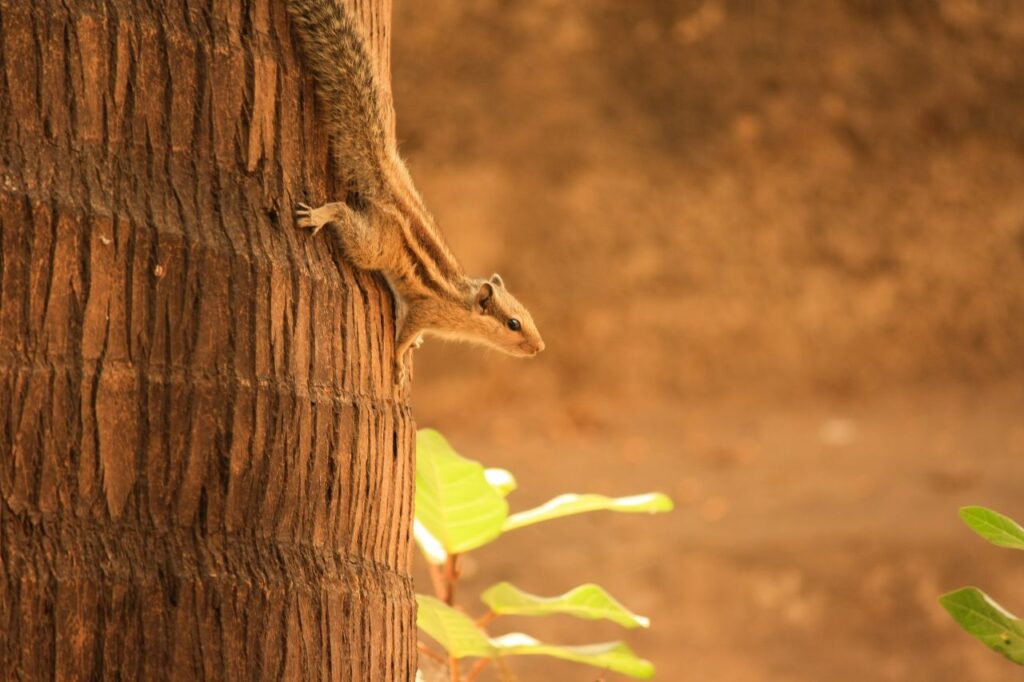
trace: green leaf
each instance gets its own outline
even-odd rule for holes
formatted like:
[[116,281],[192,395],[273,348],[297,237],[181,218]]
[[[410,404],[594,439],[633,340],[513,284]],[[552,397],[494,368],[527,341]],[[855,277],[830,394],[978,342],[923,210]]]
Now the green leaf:
[[494,647],[483,632],[470,618],[439,600],[428,595],[416,594],[418,607],[417,626],[440,644],[450,656],[457,658],[472,657],[494,657],[496,652]]
[[509,471],[498,468],[487,468],[484,472],[487,482],[504,497],[517,489],[517,482],[513,475]]
[[442,646],[449,655],[456,658],[477,657],[493,658],[497,656],[518,655],[545,655],[598,667],[642,679],[650,679],[655,673],[651,663],[636,656],[628,646],[620,642],[579,646],[562,646],[545,644],[519,632],[491,639],[467,616],[437,599],[428,595],[417,594],[418,611],[417,618],[418,627]]
[[[487,544],[501,534],[502,526],[508,514],[508,505],[500,493],[488,483],[482,465],[458,455],[438,432],[428,429],[417,431],[417,446],[415,512],[416,520],[440,545],[447,554],[461,553]],[[427,555],[433,562],[437,557],[437,551]]]
[[1019,525],[1009,518],[989,509],[978,506],[971,506],[960,509],[960,516],[967,525],[979,535],[998,546],[1016,549],[1024,549],[1024,529]]
[[522,633],[513,633],[490,640],[499,655],[545,655],[609,670],[640,679],[651,679],[654,675],[654,666],[648,661],[637,657],[627,645],[621,642],[576,646],[564,646],[544,644]]
[[494,613],[503,615],[542,616],[556,614],[565,614],[579,618],[592,620],[605,619],[610,620],[626,628],[649,627],[649,619],[631,612],[600,587],[593,584],[585,584],[557,597],[547,598],[536,596],[523,591],[507,582],[502,582],[490,587],[480,598]]
[[659,492],[628,497],[610,498],[602,495],[588,494],[583,495],[571,494],[561,495],[533,509],[509,515],[504,523],[503,530],[506,531],[552,519],[591,511],[604,510],[632,513],[646,512],[653,513],[670,511],[673,507],[671,500],[665,495]]
[[990,648],[1002,654],[1015,663],[1024,665],[1024,622],[1004,609],[982,591],[973,587],[967,587],[945,594],[939,598],[940,603],[963,628]]
[[448,555],[441,543],[426,528],[418,519],[414,519],[414,540],[419,547],[425,558],[430,564],[439,565],[444,564]]

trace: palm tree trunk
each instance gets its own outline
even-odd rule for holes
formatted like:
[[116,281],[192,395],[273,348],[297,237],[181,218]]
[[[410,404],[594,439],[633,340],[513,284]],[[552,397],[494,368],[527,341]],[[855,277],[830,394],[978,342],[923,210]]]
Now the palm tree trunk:
[[[4,679],[266,679],[411,680],[415,666],[415,605],[410,575],[414,427],[405,397],[392,389],[393,318],[390,297],[380,282],[341,263],[326,241],[293,231],[290,207],[304,197],[320,203],[333,192],[327,145],[280,0],[0,0],[0,676]],[[363,19],[387,83],[390,0],[345,0]]]

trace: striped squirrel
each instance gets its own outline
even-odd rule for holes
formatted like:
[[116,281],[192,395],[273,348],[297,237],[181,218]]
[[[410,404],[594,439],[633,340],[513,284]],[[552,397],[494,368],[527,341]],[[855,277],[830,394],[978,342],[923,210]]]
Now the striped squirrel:
[[499,274],[482,280],[467,276],[447,245],[433,217],[429,214],[398,151],[394,130],[384,124],[394,116],[379,87],[377,74],[360,30],[344,10],[339,0],[287,0],[287,9],[297,31],[306,63],[312,72],[331,142],[331,152],[336,165],[350,174],[347,200],[314,208],[298,203],[295,213],[297,227],[311,229],[314,235],[325,226],[335,235],[351,263],[362,270],[382,272],[390,287],[396,304],[396,385],[405,382],[405,355],[421,345],[424,334],[486,345],[515,356],[530,357],[544,350],[544,343],[528,311],[506,288]]

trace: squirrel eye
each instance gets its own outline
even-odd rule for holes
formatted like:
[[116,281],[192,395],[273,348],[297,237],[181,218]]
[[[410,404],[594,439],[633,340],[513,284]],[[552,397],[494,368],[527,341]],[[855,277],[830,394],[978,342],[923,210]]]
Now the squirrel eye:
[[507,321],[507,327],[511,330],[516,332],[521,330],[521,324],[519,320],[514,318],[512,318]]

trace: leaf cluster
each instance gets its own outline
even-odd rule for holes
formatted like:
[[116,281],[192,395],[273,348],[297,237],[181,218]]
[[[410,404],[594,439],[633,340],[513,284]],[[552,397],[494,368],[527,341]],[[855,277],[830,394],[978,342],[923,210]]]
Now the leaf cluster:
[[[939,601],[961,627],[994,651],[998,652],[1019,665],[1024,665],[1024,619],[1017,618],[977,587],[964,587],[941,596]],[[1006,548],[1024,550],[1024,528],[1009,518],[992,510],[982,507],[973,506],[960,509],[961,519],[979,535],[995,545]]]
[[[654,513],[672,510],[672,501],[665,495],[656,493],[616,498],[593,494],[564,494],[534,508],[511,514],[507,498],[517,487],[514,476],[506,470],[489,468],[458,454],[440,433],[425,428],[417,433],[416,502],[414,537],[432,572],[436,596],[418,595],[418,627],[444,649],[451,663],[454,679],[458,679],[458,659],[478,658],[485,662],[474,667],[467,679],[474,679],[487,661],[514,655],[543,655],[598,667],[645,680],[654,676],[653,664],[637,656],[623,641],[584,645],[559,645],[544,643],[520,632],[491,637],[484,629],[494,618],[505,615],[539,617],[560,614],[588,620],[605,619],[626,628],[649,627],[649,620],[628,610],[597,584],[584,584],[555,597],[533,595],[505,581],[489,587],[480,598],[489,610],[476,621],[453,605],[453,586],[458,577],[458,559],[461,554],[487,545],[508,531],[571,515],[602,510],[629,513]],[[440,658],[423,644],[422,652]]]

